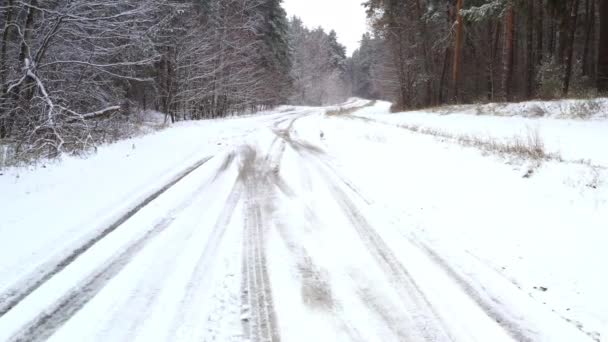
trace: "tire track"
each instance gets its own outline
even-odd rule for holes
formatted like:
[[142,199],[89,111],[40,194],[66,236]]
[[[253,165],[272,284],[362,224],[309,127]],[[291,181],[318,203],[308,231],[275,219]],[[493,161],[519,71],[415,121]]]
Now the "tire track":
[[[157,220],[153,228],[145,232],[131,243],[122,251],[111,257],[103,267],[94,270],[79,284],[73,287],[58,300],[33,319],[26,323],[8,341],[44,341],[60,328],[97,294],[115,276],[153,239],[159,235],[171,225],[179,213],[189,206],[197,195],[216,179],[212,178],[205,181],[169,212],[164,219]],[[168,190],[211,158],[207,158],[195,168],[188,169],[188,173],[182,175],[164,187],[162,192],[158,192],[154,198],[148,200],[148,204]],[[140,205],[138,211],[143,209],[146,205]],[[89,250],[93,245],[86,249],[80,255]],[[138,212],[133,212],[129,217],[133,216]],[[101,237],[97,242],[102,241]],[[129,220],[126,218],[123,222]],[[66,268],[68,264],[62,270]]]
[[187,314],[186,310],[188,304],[196,301],[201,288],[207,285],[207,277],[210,268],[209,264],[214,261],[214,257],[220,248],[225,235],[236,208],[242,196],[242,183],[235,183],[217,220],[201,254],[191,275],[188,287],[182,300],[181,309],[177,314],[172,325],[173,327],[170,334],[171,340],[179,340],[179,328],[186,319]]
[[360,238],[389,280],[393,287],[400,296],[406,306],[412,313],[412,322],[425,341],[447,341],[451,340],[448,330],[444,327],[440,318],[434,311],[432,306],[413,278],[398,260],[390,248],[363,216],[355,205],[348,197],[344,191],[332,183],[325,175],[328,187],[333,191],[334,197],[347,215]]
[[[186,303],[191,303],[195,301],[195,294],[200,287],[208,273],[208,267],[210,262],[216,254],[220,246],[228,224],[237,205],[241,195],[239,186],[236,183],[232,188],[224,205],[199,257],[190,279],[186,294],[181,302],[183,304],[181,308],[185,308]],[[161,294],[162,286],[157,288],[147,288],[145,296],[138,296],[145,298],[145,302],[139,306],[139,312],[129,324],[128,334],[124,337],[123,341],[135,341],[140,328],[147,318],[147,314],[158,298]],[[177,317],[173,326],[172,333],[176,331],[179,323],[184,321],[185,314],[182,309],[176,316]],[[190,240],[195,234],[197,229],[194,226],[181,240],[186,241]],[[157,274],[152,282],[155,284],[161,284],[165,276]],[[133,305],[132,301],[125,301],[121,306],[128,307]],[[144,281],[151,282],[150,277],[146,277]],[[164,264],[169,265],[172,260],[167,260]],[[223,165],[219,170],[226,171]],[[120,319],[119,316],[114,319]],[[230,155],[226,158],[230,159]]]
[[259,342],[264,342],[268,341],[277,342],[281,340],[277,325],[276,316],[274,311],[272,295],[267,266],[265,247],[265,229],[262,225],[262,212],[261,207],[250,202],[247,206],[247,215],[245,225],[245,236],[243,248],[244,252],[243,261],[243,281],[242,286],[243,300],[245,304],[243,316],[243,325],[245,338],[250,341]]
[[176,176],[168,183],[150,195],[123,214],[114,222],[97,234],[58,260],[48,263],[31,273],[25,282],[21,282],[17,284],[0,296],[0,319],[32,293],[55,275],[63,270],[76,259],[100,241],[111,233],[145,207],[180,181],[209,161],[212,157],[206,157],[198,161]]
[[[441,321],[428,300],[414,279],[394,255],[384,241],[365,219],[356,206],[342,189],[335,185],[332,179],[338,179],[368,205],[373,203],[365,198],[356,186],[339,174],[323,155],[315,153],[307,153],[309,160],[316,161],[319,166],[319,171],[323,173],[328,186],[334,193],[336,198],[344,210],[349,214],[349,218],[357,230],[362,239],[369,245],[369,249],[386,269],[385,273],[398,277],[391,282],[395,284],[407,284],[408,290],[401,295],[417,299],[418,307],[429,307],[431,316],[442,325]],[[422,251],[452,279],[477,305],[482,310],[491,318],[511,337],[518,341],[527,342],[532,340],[522,327],[509,316],[499,311],[489,300],[485,300],[482,295],[470,284],[453,270],[443,258],[426,246],[410,239],[413,244]],[[383,125],[388,125],[375,120],[351,115],[343,117],[354,120],[358,119],[365,122]],[[449,334],[448,329],[443,329],[445,333]],[[399,277],[406,281],[399,280]],[[416,296],[412,297],[413,292]],[[324,168],[330,171],[323,170]]]
[[[507,334],[518,341],[527,342],[531,341],[528,333],[510,316],[501,312],[492,304],[491,300],[486,300],[482,294],[475,290],[473,286],[454,271],[445,260],[427,246],[416,241],[409,239],[413,244],[422,251],[451,278],[455,281],[458,286],[491,318],[498,323]],[[368,204],[373,204],[364,197],[357,187],[338,173],[326,159],[321,156],[314,154],[309,154],[309,157],[315,158],[321,166],[325,166],[331,173],[350,189],[357,196]],[[364,219],[352,202],[348,198],[342,189],[332,185],[334,191],[341,200],[343,208],[347,208],[346,211],[351,213],[354,222],[363,222]],[[378,250],[388,250],[386,244],[375,231],[370,226],[368,237],[372,244],[376,245]],[[391,266],[391,269],[396,270],[403,269],[404,274],[412,281],[413,287],[422,297],[428,303],[420,288],[415,284],[414,280],[400,263],[397,262],[397,267]],[[351,115],[342,117],[353,120],[361,120],[368,123],[373,123],[381,125],[390,125],[372,119]],[[325,172],[325,178],[329,184],[335,184],[328,179],[332,176]],[[374,241],[380,241],[379,245]],[[346,200],[351,203],[345,203]],[[394,256],[389,258],[393,260]],[[369,224],[365,223],[364,226]]]
[[23,341],[33,342],[46,340],[97,294],[104,286],[109,281],[125,267],[135,255],[143,249],[149,241],[153,239],[168,228],[175,219],[172,218],[163,220],[134,243],[121,253],[114,258],[104,267],[95,272],[84,282],[75,287],[65,295],[52,307],[29,323],[18,333],[8,341],[20,342]]
[[412,336],[412,332],[409,328],[403,321],[403,317],[399,316],[399,309],[392,303],[385,303],[380,300],[375,292],[369,288],[359,288],[357,291],[357,295],[362,302],[366,304],[367,308],[380,320],[384,323],[389,330],[397,337],[399,341],[412,341],[416,340]]
[[[344,317],[344,309],[332,290],[330,275],[326,270],[316,264],[298,238],[291,233],[286,223],[280,221],[275,223],[280,237],[291,255],[293,264],[300,278],[300,293],[303,304],[310,310],[317,311],[317,314],[327,315],[328,319],[332,320],[338,329],[347,335],[353,341],[365,341],[357,327],[351,325]],[[309,143],[292,138],[292,131],[296,121],[312,114],[309,113],[281,121],[281,124],[290,122],[282,128],[275,125],[273,132],[281,143],[282,149],[280,153],[284,153],[285,145],[302,157],[310,155],[320,159],[325,156],[325,152],[319,147]],[[308,172],[304,170],[302,180],[308,190],[312,190],[312,180],[308,176]],[[313,223],[317,221],[316,216],[308,206],[304,211],[306,218]],[[272,217],[274,207],[271,203],[265,207]],[[313,233],[312,227],[302,227],[303,230],[309,233]],[[355,191],[354,185],[344,180],[346,185]],[[308,168],[306,164],[302,162],[302,167]],[[276,186],[280,187],[281,183],[277,182]],[[291,195],[283,191],[287,196]]]
[[308,308],[324,311],[331,312],[335,310],[336,306],[335,300],[330,283],[330,275],[326,270],[316,264],[308,252],[305,246],[302,245],[298,238],[292,235],[289,231],[288,225],[283,222],[277,222],[276,224],[279,235],[289,252],[295,267],[298,271],[300,276],[302,301]]
[[273,189],[272,181],[277,176],[269,160],[260,160],[256,150],[250,146],[243,146],[240,150],[241,161],[239,179],[244,186],[247,199],[245,205],[245,220],[243,248],[242,282],[241,286],[243,307],[242,321],[245,340],[256,342],[280,342],[280,334],[278,330],[277,317],[274,310],[271,286],[269,278],[266,256],[266,239],[267,227],[264,227],[262,201],[270,199]]
[[487,294],[482,293],[472,285],[462,276],[458,272],[452,268],[446,260],[425,244],[416,240],[409,238],[410,242],[420,249],[454,281],[485,313],[495,321],[514,339],[521,342],[533,342],[533,339],[528,336],[535,334],[531,331],[525,332],[516,320],[518,319],[506,313],[502,312],[497,308],[498,301]]
[[[338,176],[333,167],[323,158],[326,154],[319,148],[308,143],[299,141],[292,138],[289,130],[280,135],[297,152],[312,165],[317,165],[317,170],[321,175],[334,198],[341,207],[367,249],[385,274],[394,288],[408,307],[415,309],[412,322],[425,340],[436,341],[451,341],[448,331],[443,325],[439,317],[434,311],[430,303],[412,277],[399,261],[385,242],[360,212],[356,205],[350,199],[346,193],[334,181],[335,177],[344,184],[367,203],[369,203],[353,184]],[[293,127],[293,121],[289,127]]]

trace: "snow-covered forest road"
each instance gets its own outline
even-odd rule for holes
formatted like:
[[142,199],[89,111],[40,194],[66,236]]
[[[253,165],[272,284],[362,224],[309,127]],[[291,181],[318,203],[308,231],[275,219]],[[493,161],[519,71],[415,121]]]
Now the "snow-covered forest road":
[[[399,179],[391,176],[392,164],[377,165],[383,143],[392,136],[407,134],[406,139],[421,139],[435,148],[425,148],[426,158],[439,158],[438,153],[451,153],[430,137],[417,137],[353,115],[325,116],[326,108],[290,108],[256,119],[255,129],[242,130],[222,143],[193,155],[179,169],[129,205],[114,203],[116,215],[93,222],[95,211],[69,222],[82,231],[76,238],[72,230],[63,230],[64,235],[48,233],[34,246],[13,246],[13,264],[5,260],[0,263],[0,341],[409,341],[592,341],[596,336],[533,297],[518,282],[500,274],[485,263],[449,257],[420,235],[412,232],[401,210],[409,205],[379,197],[361,174],[374,179],[385,177],[397,187]],[[420,210],[433,209],[422,205],[439,190],[427,187],[427,198],[420,198]],[[416,201],[407,191],[400,193],[404,202]],[[475,151],[464,151],[473,158],[488,159]],[[433,177],[438,170],[425,169],[418,171]],[[7,234],[7,228],[0,226],[0,234]],[[414,186],[411,194],[421,194]],[[44,227],[45,218],[37,218]],[[461,191],[457,183],[452,190]]]

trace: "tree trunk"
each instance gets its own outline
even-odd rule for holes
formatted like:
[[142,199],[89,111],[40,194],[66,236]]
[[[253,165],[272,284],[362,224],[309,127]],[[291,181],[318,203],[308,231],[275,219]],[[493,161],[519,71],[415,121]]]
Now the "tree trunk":
[[555,22],[556,16],[555,14],[556,12],[554,7],[552,7],[550,11],[549,20],[549,30],[548,51],[551,58],[555,57]]
[[537,27],[536,31],[537,37],[537,46],[536,55],[537,65],[542,65],[543,59],[543,33],[545,32],[544,27],[544,7],[545,5],[542,0],[540,0],[538,8],[538,17],[536,21],[536,25]]
[[[443,65],[439,83],[439,88],[438,101],[439,105],[444,103],[444,94],[445,82],[448,77],[449,69],[449,61],[451,56],[451,52],[449,47],[447,48],[446,48],[444,52]],[[449,85],[447,86],[448,88],[448,93],[449,91]]]
[[0,84],[2,87],[3,92],[0,92],[0,96],[4,95],[6,84],[5,84],[8,72],[7,67],[7,52],[10,35],[12,28],[11,24],[13,20],[13,0],[8,0],[6,5],[7,7],[5,15],[3,32],[1,44],[0,49]]
[[35,13],[36,11],[34,7],[37,6],[37,0],[31,0],[29,5],[32,5],[27,7],[28,9],[25,26],[23,32],[24,32],[24,36],[21,43],[19,58],[20,63],[23,65],[25,64],[25,59],[29,57],[29,42],[31,38],[34,22]]
[[[20,51],[18,59],[20,68],[26,67],[26,59],[29,58],[29,47],[33,29],[37,3],[37,0],[31,0],[29,4],[25,21],[25,25],[21,31],[23,35],[20,46]],[[30,89],[30,93],[25,96],[28,100],[31,98],[30,94],[34,95],[31,89],[33,81],[29,76],[26,81],[12,89],[9,94],[6,95],[10,97],[10,101],[15,103],[19,101],[22,89]]]
[[602,93],[608,92],[608,0],[600,0],[600,6],[599,11],[600,22],[599,45],[599,55],[597,79],[597,84],[598,90]]
[[405,54],[401,40],[394,43],[398,46],[397,52],[395,56],[395,61],[398,66],[399,79],[400,97],[400,102],[398,110],[402,110],[406,108],[409,104],[409,95],[407,81],[407,72],[404,64],[406,63],[405,59]]
[[503,85],[505,100],[509,102],[512,98],[512,89],[514,57],[514,44],[515,16],[513,4],[509,3],[506,11],[505,20],[505,43],[503,59],[504,66]]
[[590,74],[590,70],[589,65],[591,64],[589,59],[592,33],[595,24],[594,20],[595,16],[595,0],[585,0],[585,39],[583,51],[582,62],[582,76],[586,76]]
[[0,139],[4,138],[9,134],[6,120],[3,116],[4,109],[3,109],[6,98],[8,86],[7,81],[8,73],[7,56],[8,44],[11,37],[10,34],[12,30],[12,26],[10,26],[13,20],[13,0],[8,0],[6,3],[7,7],[5,15],[4,27],[0,49]]
[[565,8],[564,13],[559,13],[559,24],[557,44],[557,62],[560,66],[564,66],[567,49],[568,43],[569,42],[568,38],[570,30],[570,12]]
[[533,44],[534,30],[534,0],[528,0],[527,5],[528,3],[527,24],[527,33],[526,44],[527,54],[526,63],[527,67],[526,98],[530,99],[533,95],[534,89],[534,75],[535,65]]
[[565,54],[566,54],[564,79],[563,86],[563,95],[565,96],[568,94],[570,85],[572,70],[574,47],[574,43],[576,32],[579,5],[580,1],[578,0],[574,0],[570,13],[569,26],[570,31],[566,48]]
[[597,60],[597,41],[598,29],[597,25],[598,21],[597,15],[598,11],[598,0],[592,0],[592,5],[593,11],[591,11],[591,15],[592,27],[590,33],[590,42],[588,56],[588,74],[594,82],[596,80],[597,72],[596,74]]
[[422,54],[424,62],[425,73],[426,81],[426,94],[425,105],[431,104],[432,100],[432,71],[431,60],[429,52],[430,50],[428,46],[429,42],[428,33],[426,23],[423,18],[423,12],[422,8],[420,4],[420,0],[415,0],[416,10],[416,16],[419,18],[417,22],[420,33],[422,40]]
[[499,20],[495,24],[494,34],[493,38],[491,54],[491,60],[489,77],[491,82],[490,87],[491,91],[489,101],[495,101],[498,87],[496,83],[497,68],[497,61],[499,58],[499,53],[500,40],[502,24]]
[[463,18],[461,12],[463,6],[464,0],[457,0],[456,13],[456,32],[454,53],[453,72],[452,83],[453,81],[453,96],[456,101],[460,100],[459,83],[460,80],[462,52],[464,29],[464,25]]

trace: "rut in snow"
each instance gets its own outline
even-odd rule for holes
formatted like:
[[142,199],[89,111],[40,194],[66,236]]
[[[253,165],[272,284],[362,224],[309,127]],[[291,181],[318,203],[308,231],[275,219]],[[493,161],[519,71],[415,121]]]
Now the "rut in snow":
[[11,289],[0,295],[0,318],[7,313],[24,299],[55,275],[60,272],[80,256],[119,227],[138,212],[180,181],[195,171],[212,158],[210,157],[205,157],[177,175],[174,179],[135,205],[111,224],[107,227],[79,245],[74,247],[71,252],[43,265],[43,267],[37,270],[23,282],[15,285]]
[[271,179],[277,177],[275,172],[268,160],[258,160],[257,150],[250,146],[244,146],[239,149],[240,165],[239,179],[245,186],[246,199],[245,208],[245,221],[243,247],[242,286],[241,285],[243,314],[242,316],[243,330],[246,339],[255,342],[272,341],[276,342],[280,341],[280,335],[277,324],[277,318],[274,310],[271,286],[268,273],[266,255],[266,238],[268,227],[264,226],[263,209],[260,203],[261,199],[270,195],[272,184]]

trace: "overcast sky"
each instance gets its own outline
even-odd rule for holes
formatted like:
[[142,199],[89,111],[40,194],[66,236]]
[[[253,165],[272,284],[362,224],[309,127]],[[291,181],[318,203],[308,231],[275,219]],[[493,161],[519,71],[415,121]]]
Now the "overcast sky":
[[361,37],[366,30],[367,25],[366,20],[365,10],[361,4],[365,0],[283,0],[283,3],[289,17],[295,15],[301,18],[306,26],[310,28],[321,26],[328,31],[334,29],[337,33],[340,42],[347,47],[347,52],[350,56],[354,50],[358,48]]

